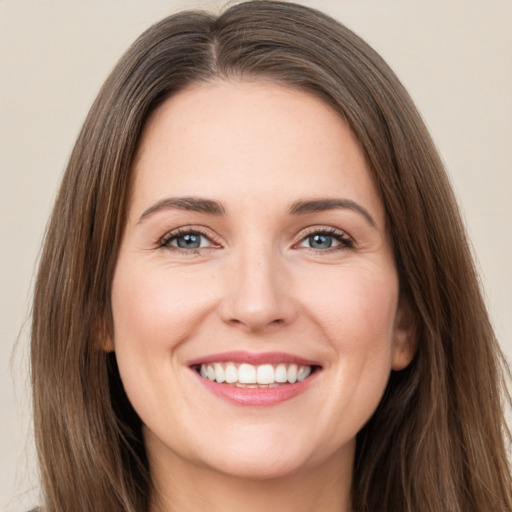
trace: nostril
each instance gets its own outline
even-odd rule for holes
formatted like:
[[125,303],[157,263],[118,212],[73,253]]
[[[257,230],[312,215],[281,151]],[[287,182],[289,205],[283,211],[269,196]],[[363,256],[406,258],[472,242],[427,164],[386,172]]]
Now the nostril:
[[290,323],[297,315],[297,305],[290,294],[287,285],[274,275],[272,268],[265,270],[260,268],[255,270],[251,268],[240,272],[232,277],[232,287],[219,304],[219,311],[223,321],[234,327],[243,327],[249,331],[260,331],[271,326],[275,328]]
[[286,320],[282,318],[269,319],[268,315],[260,315],[253,313],[250,314],[227,319],[225,322],[234,327],[244,328],[248,331],[252,331],[256,332],[270,329],[282,326],[286,324]]

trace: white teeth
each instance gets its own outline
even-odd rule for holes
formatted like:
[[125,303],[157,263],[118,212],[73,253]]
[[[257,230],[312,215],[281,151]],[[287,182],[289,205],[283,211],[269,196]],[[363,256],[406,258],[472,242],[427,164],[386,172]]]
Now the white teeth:
[[232,362],[224,363],[215,362],[210,364],[202,364],[199,369],[199,372],[202,377],[218,383],[236,384],[239,387],[265,387],[275,387],[281,384],[300,382],[308,378],[312,371],[312,367],[302,365],[281,363],[276,366],[271,364],[255,365],[244,363],[238,365]]
[[279,383],[282,383],[287,382],[288,378],[287,373],[287,369],[285,365],[283,364],[279,364],[276,369],[275,372],[275,381]]
[[264,365],[258,366],[257,371],[257,380],[256,378],[258,384],[271,384],[275,382],[274,373],[274,368],[269,363]]
[[288,369],[288,382],[293,383],[295,383],[297,380],[297,366],[296,364],[292,364]]
[[299,381],[299,382],[304,380],[310,375],[311,371],[311,367],[307,366],[302,366],[298,369],[297,376],[297,381]]
[[245,364],[241,364],[238,370],[238,375],[239,373],[238,380],[239,382],[245,384],[256,384],[256,368],[252,365],[243,363]]
[[226,379],[224,368],[218,363],[214,363],[214,368],[216,377],[216,381],[220,383],[224,382]]
[[226,367],[226,373],[225,371],[226,381],[228,383],[234,383],[238,381],[238,371],[234,364],[232,363],[228,363]]

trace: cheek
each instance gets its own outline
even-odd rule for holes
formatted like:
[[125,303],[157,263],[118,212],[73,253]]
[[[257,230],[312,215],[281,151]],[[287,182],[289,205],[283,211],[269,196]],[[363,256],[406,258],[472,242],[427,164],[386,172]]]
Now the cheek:
[[333,381],[328,395],[324,397],[325,403],[325,415],[319,416],[318,421],[329,430],[333,440],[339,440],[340,436],[354,436],[369,419],[380,402],[390,376],[392,360],[394,323],[398,298],[398,279],[392,266],[385,272],[379,272],[367,267],[342,268],[335,279],[324,281],[330,285],[316,289],[315,293],[310,295],[309,310],[322,330],[322,335],[329,345],[332,354],[331,367]]
[[340,336],[334,336],[341,344],[345,344],[358,346],[362,343],[371,343],[373,338],[369,333],[380,334],[383,339],[391,340],[398,299],[398,281],[394,270],[379,271],[362,267],[347,267],[339,269],[336,273],[326,272],[325,279],[318,271],[314,277],[304,284],[304,289],[299,293],[307,304],[306,308],[313,312],[318,322],[329,332],[333,334],[339,332]]
[[197,278],[185,269],[179,272],[172,272],[168,270],[141,268],[126,268],[119,264],[113,283],[112,303],[114,319],[114,329],[117,345],[127,343],[134,345],[140,345],[139,349],[144,351],[167,350],[193,334],[195,327],[200,325],[201,319],[210,308],[212,294],[211,289],[205,294],[205,286],[198,286]]
[[[198,276],[193,276],[190,270],[184,269],[179,272],[173,272],[164,265],[129,265],[120,260],[113,282],[112,301],[114,324],[114,346],[122,382],[131,403],[143,421],[153,421],[158,410],[168,426],[174,424],[179,414],[180,403],[169,398],[178,394],[181,385],[179,367],[180,346],[194,337],[202,323],[203,318],[211,309],[211,293],[204,293],[204,287],[199,286]],[[175,375],[176,379],[170,379],[169,375]]]
[[329,345],[343,385],[355,390],[360,386],[374,385],[375,389],[385,387],[391,369],[394,326],[398,297],[398,280],[392,267],[386,272],[377,272],[365,267],[340,268],[336,276],[330,275],[330,279],[323,279],[319,276],[309,284],[309,294],[300,294],[307,299],[304,310],[309,312],[315,322],[321,329],[323,337]]

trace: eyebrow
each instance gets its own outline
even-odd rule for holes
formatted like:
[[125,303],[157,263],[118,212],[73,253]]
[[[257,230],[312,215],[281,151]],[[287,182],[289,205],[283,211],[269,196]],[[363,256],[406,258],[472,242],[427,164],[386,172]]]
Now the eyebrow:
[[361,214],[372,227],[377,228],[377,225],[375,221],[368,211],[362,206],[354,201],[349,199],[315,199],[311,200],[303,200],[293,203],[288,212],[293,215],[302,215],[306,214],[326,211],[334,209],[348,209],[360,214]]
[[225,210],[221,203],[216,201],[202,198],[192,197],[170,197],[157,202],[157,203],[145,210],[139,218],[138,223],[140,223],[149,216],[158,211],[169,209],[178,209],[216,215],[225,215]]
[[[226,213],[225,209],[221,203],[217,201],[198,197],[170,197],[159,201],[144,211],[140,217],[137,223],[141,223],[149,216],[159,211],[169,209],[176,209],[216,215],[220,216]],[[289,209],[289,214],[294,215],[303,215],[311,213],[316,213],[336,209],[348,209],[361,214],[372,227],[377,227],[375,220],[365,208],[354,201],[349,199],[322,199],[302,200],[294,202]]]

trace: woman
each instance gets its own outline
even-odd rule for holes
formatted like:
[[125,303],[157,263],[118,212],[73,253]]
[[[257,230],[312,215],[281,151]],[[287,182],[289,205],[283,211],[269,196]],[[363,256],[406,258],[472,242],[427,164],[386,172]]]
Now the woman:
[[82,129],[65,174],[48,231],[35,290],[32,347],[35,428],[46,511],[113,510],[141,511],[253,509],[347,511],[467,511],[512,510],[509,474],[503,436],[505,426],[501,406],[501,356],[484,307],[462,224],[445,173],[426,129],[404,88],[378,55],[349,30],[314,10],[288,3],[257,1],[234,6],[218,17],[192,12],[169,17],[145,32],[126,53],[104,85]]

